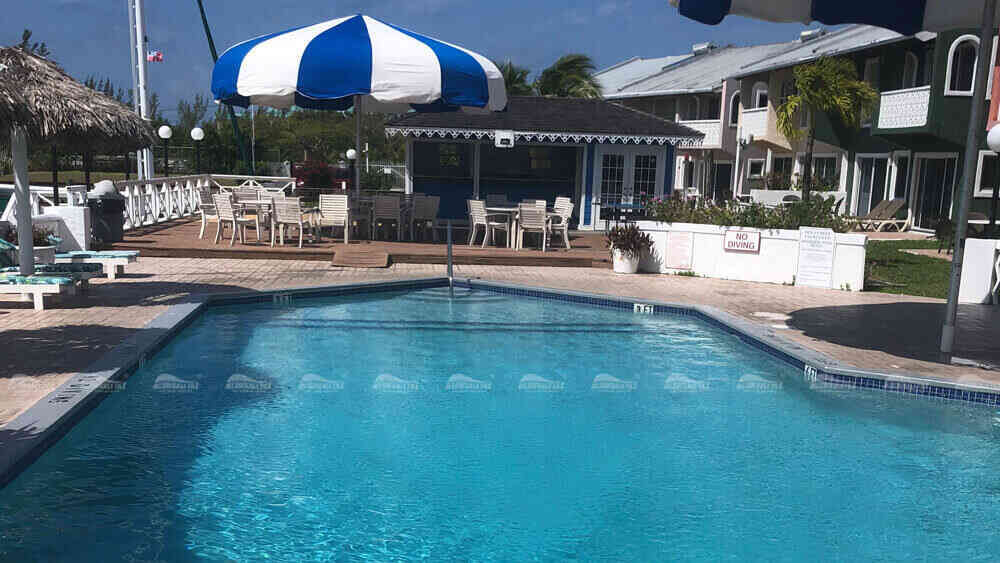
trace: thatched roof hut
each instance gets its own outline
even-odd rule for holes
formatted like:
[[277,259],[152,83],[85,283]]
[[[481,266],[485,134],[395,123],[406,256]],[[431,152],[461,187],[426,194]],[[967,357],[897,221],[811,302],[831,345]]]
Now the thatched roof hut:
[[31,141],[57,145],[65,151],[122,153],[150,146],[154,141],[153,129],[131,109],[117,101],[82,84],[71,77],[55,63],[15,47],[0,48],[0,126],[4,131],[0,136],[0,144],[9,143],[9,125],[16,123],[23,126]]

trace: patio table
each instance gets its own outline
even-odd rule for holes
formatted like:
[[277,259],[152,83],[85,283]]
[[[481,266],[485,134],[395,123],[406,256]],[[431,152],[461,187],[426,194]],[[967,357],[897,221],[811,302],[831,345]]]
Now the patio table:
[[514,231],[517,225],[518,207],[500,206],[489,206],[484,208],[488,214],[495,215],[505,215],[507,219],[508,248],[513,248],[513,241],[515,240]]

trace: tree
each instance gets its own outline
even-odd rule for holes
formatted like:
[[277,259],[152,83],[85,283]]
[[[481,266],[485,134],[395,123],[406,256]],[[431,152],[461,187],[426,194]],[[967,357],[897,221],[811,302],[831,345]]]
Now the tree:
[[593,75],[596,67],[593,61],[589,56],[581,54],[569,54],[562,57],[551,66],[542,71],[535,83],[535,89],[541,96],[560,97],[601,98],[601,87]]
[[204,119],[210,103],[209,99],[203,94],[196,94],[190,102],[182,99],[178,102],[177,111],[177,125],[180,132],[186,135],[195,127],[201,124]]
[[17,46],[19,48],[24,51],[46,58],[51,54],[47,46],[44,42],[31,42],[32,31],[29,29],[23,29],[21,41]]
[[497,65],[503,76],[508,97],[513,96],[530,96],[535,94],[532,84],[527,80],[530,73],[529,69],[514,65],[509,59],[503,63]]
[[[871,86],[859,79],[855,65],[850,59],[825,57],[793,68],[795,91],[784,100],[777,109],[777,125],[780,132],[793,141],[807,134],[807,141],[802,182],[803,199],[808,198],[812,182],[812,164],[815,139],[816,116],[821,112],[853,129],[858,128],[862,119],[870,117],[878,100],[878,94]],[[803,131],[797,119],[802,111],[807,111],[807,130]]]

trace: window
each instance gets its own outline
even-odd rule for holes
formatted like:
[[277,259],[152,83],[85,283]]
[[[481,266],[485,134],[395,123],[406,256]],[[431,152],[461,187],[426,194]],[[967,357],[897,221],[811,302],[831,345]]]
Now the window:
[[442,168],[458,168],[461,164],[461,159],[457,145],[449,144],[439,144],[439,166]]
[[707,101],[707,103],[701,104],[701,111],[702,109],[701,119],[710,120],[715,120],[720,119],[720,97],[712,95]]
[[729,114],[729,125],[734,127],[738,125],[740,113],[740,93],[736,92],[732,97],[730,101]]
[[919,61],[916,55],[911,52],[906,52],[904,56],[904,63],[902,81],[902,88],[905,89],[916,87],[917,83]]
[[673,98],[662,98],[657,100],[656,101],[654,107],[654,114],[659,117],[673,121],[677,118],[676,113],[677,113],[676,100]]
[[799,128],[806,129],[810,127],[810,121],[811,113],[808,107],[801,106],[797,113],[799,120]]
[[767,107],[768,103],[768,86],[762,82],[757,82],[753,88],[753,92],[754,108],[760,108]]
[[971,95],[973,87],[978,51],[979,41],[977,37],[970,35],[962,35],[952,44],[949,50],[945,89],[945,95]]
[[998,165],[1000,165],[1000,160],[995,152],[988,150],[981,150],[979,153],[979,159],[976,180],[975,197],[991,197],[997,182]]
[[472,174],[471,160],[472,144],[462,143],[415,142],[413,148],[414,175],[421,177],[458,179],[459,178],[471,178]]
[[748,159],[748,177],[753,178],[762,178],[764,174],[765,159]]
[[551,151],[545,147],[533,147],[529,149],[529,154],[530,168],[533,170],[540,170],[551,169],[552,167]]
[[683,163],[683,187],[685,188],[694,186],[694,162],[691,160],[685,160]]
[[776,174],[791,175],[792,171],[792,164],[793,160],[792,157],[776,157],[772,159],[772,172]]
[[624,184],[625,158],[623,154],[608,153],[603,155],[602,164],[601,194],[602,202],[607,203],[620,203],[622,199]]
[[839,179],[839,160],[836,156],[822,157],[813,157],[813,186],[836,186]]
[[694,96],[690,96],[685,98],[682,103],[681,120],[697,120],[699,115],[700,100]]
[[933,83],[934,62],[935,46],[935,41],[931,41],[926,44],[924,55],[923,74],[923,85],[929,85]]
[[768,188],[782,188],[787,189],[791,187],[793,164],[793,157],[773,157],[771,164],[771,172],[767,179]]
[[910,157],[905,155],[895,156],[895,184],[893,190],[893,198],[900,199],[908,200],[909,172]]
[[878,58],[871,58],[866,60],[864,69],[863,80],[866,83],[877,91],[879,90],[879,82],[880,64]]
[[643,198],[647,196],[652,196],[655,192],[656,185],[657,157],[654,155],[637,155],[634,157],[633,176],[633,195],[637,197]]

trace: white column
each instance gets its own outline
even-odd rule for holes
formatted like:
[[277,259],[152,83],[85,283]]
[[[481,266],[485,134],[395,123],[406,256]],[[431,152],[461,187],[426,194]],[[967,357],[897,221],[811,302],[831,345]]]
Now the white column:
[[407,136],[405,146],[405,163],[404,190],[406,194],[412,194],[414,191],[413,164],[413,154],[414,142],[412,138],[408,137]]
[[18,253],[20,275],[32,275],[34,271],[34,254],[33,250],[32,217],[30,186],[28,171],[27,146],[27,137],[24,131],[15,127],[11,131],[11,149],[14,173],[15,187],[14,196],[16,200],[16,218],[18,235],[19,255]]
[[474,143],[473,160],[473,199],[480,199],[480,170],[481,148],[481,143],[477,141]]

